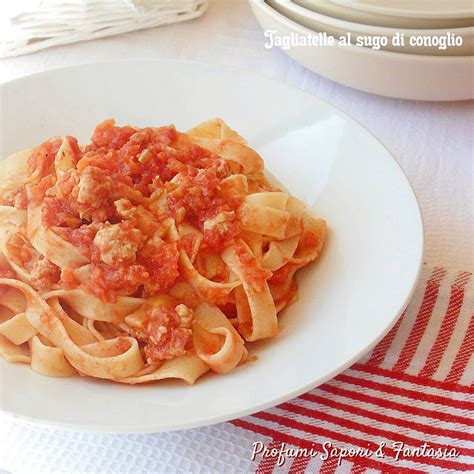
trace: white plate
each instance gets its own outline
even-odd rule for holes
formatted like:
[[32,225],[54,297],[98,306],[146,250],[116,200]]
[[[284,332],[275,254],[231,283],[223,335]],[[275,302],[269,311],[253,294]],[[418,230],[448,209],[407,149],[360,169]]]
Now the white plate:
[[[318,13],[300,6],[287,0],[268,0],[267,3],[273,8],[291,20],[316,32],[325,32],[336,37],[342,36],[349,32],[353,35],[353,42],[358,36],[373,37],[384,36],[388,38],[388,44],[380,49],[401,53],[427,55],[466,56],[473,54],[474,50],[474,28],[470,27],[446,29],[415,29],[393,28],[369,25],[342,20]],[[420,46],[410,46],[409,42],[411,37],[425,36],[443,38],[449,32],[462,38],[462,45],[440,49],[435,46],[428,47]],[[397,34],[404,34],[406,46],[392,46],[392,38]]]
[[5,412],[30,420],[105,432],[149,432],[190,428],[240,417],[277,404],[317,386],[348,367],[379,341],[394,323],[408,302],[417,280],[422,259],[423,229],[416,198],[405,176],[391,155],[373,136],[345,114],[304,92],[256,75],[195,63],[137,60],[108,62],[49,71],[10,82],[0,88],[3,118],[1,128],[2,155],[33,145],[52,135],[69,133],[87,141],[95,124],[107,117],[115,117],[120,124],[131,123],[140,126],[174,123],[181,130],[214,116],[222,116],[245,137],[264,157],[269,170],[297,196],[305,201],[315,214],[327,218],[330,230],[329,239],[321,260],[300,275],[300,300],[281,315],[281,333],[273,339],[252,345],[251,350],[259,359],[223,376],[205,376],[193,387],[173,381],[145,386],[127,386],[80,377],[57,379],[41,376],[26,366],[0,363],[1,384],[0,405]]
[[[294,0],[292,2],[310,10],[330,16],[348,21],[378,26],[383,26],[397,28],[426,28],[430,29],[439,28],[451,28],[472,26],[473,22],[472,18],[467,17],[463,18],[456,18],[442,17],[432,18],[428,16],[415,17],[384,14],[380,12],[372,12],[346,6],[335,3],[330,0]],[[420,4],[421,2],[415,0],[406,3],[416,4]],[[431,2],[426,3],[431,4]]]
[[387,0],[382,1],[378,0],[332,0],[333,3],[371,13],[416,18],[453,18],[457,19],[462,18],[472,18],[474,15],[474,7],[471,0]]
[[[337,45],[331,46],[293,46],[284,51],[290,56],[312,71],[341,84],[368,92],[396,98],[440,101],[473,99],[474,95],[472,80],[474,69],[473,57],[467,56],[458,56],[454,57],[405,54],[354,46],[350,47]],[[315,32],[289,19],[261,0],[248,0],[263,30],[275,31],[278,36],[291,38],[313,36]]]

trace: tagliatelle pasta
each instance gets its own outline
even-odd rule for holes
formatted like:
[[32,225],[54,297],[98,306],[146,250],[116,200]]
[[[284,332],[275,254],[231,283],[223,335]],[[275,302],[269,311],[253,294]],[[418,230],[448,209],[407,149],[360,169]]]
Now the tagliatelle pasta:
[[156,128],[117,127],[112,119],[97,125],[90,144],[81,147],[73,137],[52,138],[37,147],[14,154],[1,162],[0,177],[0,355],[9,362],[29,363],[32,369],[47,376],[68,377],[77,374],[133,384],[176,378],[191,384],[208,371],[226,373],[248,360],[247,342],[275,336],[279,330],[277,313],[297,298],[296,271],[319,257],[326,237],[326,221],[309,216],[301,202],[265,178],[263,159],[220,119],[213,119],[181,134],[172,126]]

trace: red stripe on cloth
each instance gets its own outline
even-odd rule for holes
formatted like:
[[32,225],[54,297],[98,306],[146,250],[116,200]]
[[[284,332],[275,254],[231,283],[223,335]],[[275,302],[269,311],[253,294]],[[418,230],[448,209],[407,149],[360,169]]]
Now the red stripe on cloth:
[[387,353],[395,337],[400,326],[401,322],[405,316],[406,312],[404,311],[403,313],[392,328],[379,344],[375,347],[371,356],[367,363],[371,365],[377,365],[381,364],[384,360]]
[[334,474],[338,466],[337,464],[338,462],[338,458],[334,457],[329,457],[328,459],[324,460],[319,470],[319,474]]
[[[273,438],[294,446],[312,449],[321,453],[323,452],[322,445],[305,439],[301,438],[270,428],[246,421],[247,420],[238,419],[230,422],[238,427],[269,437]],[[390,465],[370,458],[362,458],[358,461],[369,468],[382,470],[384,472],[389,472]],[[396,471],[400,474],[425,474],[425,471],[401,467],[397,467]]]
[[334,380],[343,382],[386,393],[409,398],[416,400],[434,403],[464,410],[474,410],[474,403],[467,400],[458,400],[438,395],[424,393],[420,391],[413,390],[394,386],[384,383],[377,382],[343,374],[339,374]]
[[468,328],[464,336],[464,338],[460,348],[456,356],[449,373],[445,380],[452,383],[457,383],[459,382],[474,351],[474,313],[472,313]]
[[[260,462],[256,471],[257,474],[271,474],[276,466],[278,460],[278,456],[271,456],[267,457],[262,457],[262,460]],[[273,439],[268,446],[267,446],[269,450],[275,449],[279,450],[281,446],[281,442]]]
[[367,403],[369,403],[383,408],[387,408],[410,414],[427,417],[442,421],[446,421],[454,423],[463,424],[469,426],[474,426],[474,419],[466,417],[444,413],[436,410],[432,410],[413,406],[408,404],[404,404],[365,394],[360,393],[326,384],[325,384],[317,388],[326,392]]
[[450,297],[447,310],[434,344],[430,351],[424,366],[418,376],[425,377],[432,377],[438,368],[443,355],[448,345],[463,304],[465,287],[469,281],[472,274],[468,272],[461,272],[457,277],[451,288]]
[[[368,434],[374,436],[378,436],[384,439],[391,439],[395,441],[400,441],[408,445],[417,446],[423,442],[418,439],[407,435],[403,435],[396,431],[390,431],[387,429],[377,428],[342,417],[329,414],[317,409],[312,409],[286,402],[278,406],[278,407],[284,410],[297,414],[318,420],[322,420],[336,425],[341,427],[358,431],[364,434]],[[455,448],[463,455],[474,457],[474,449],[459,447]],[[433,442],[429,442],[430,446],[436,449],[446,449],[445,445]]]
[[471,387],[467,387],[456,384],[448,383],[444,381],[440,381],[422,378],[419,376],[407,374],[403,372],[395,372],[391,370],[378,367],[365,365],[357,363],[350,367],[351,369],[385,377],[393,379],[420,385],[421,386],[442,389],[457,393],[474,394],[474,389]]
[[[281,426],[294,429],[319,436],[325,437],[345,443],[351,444],[363,448],[367,448],[368,442],[358,438],[320,427],[297,421],[293,419],[274,414],[267,412],[260,412],[251,416],[271,422],[277,423]],[[421,462],[420,458],[412,456],[407,456],[403,459],[428,465],[461,471],[468,471],[474,468],[474,464],[468,464],[447,459],[442,459],[423,457]],[[392,448],[385,447],[384,453],[395,459],[395,452]],[[423,443],[418,440],[416,440],[415,448]],[[402,441],[399,434],[396,439]],[[430,443],[430,446],[434,446],[435,444]],[[457,446],[456,449],[461,450]],[[361,460],[364,458],[357,458]]]
[[303,474],[305,471],[312,457],[308,456],[299,456],[294,459],[292,463],[288,474]]
[[427,282],[422,302],[413,327],[394,367],[393,370],[404,371],[409,365],[416,351],[430,319],[438,296],[441,282],[447,273],[446,269],[437,267],[433,271],[431,276]]
[[361,474],[365,472],[367,470],[366,467],[364,467],[360,465],[355,462],[352,467],[351,471],[351,474]]
[[356,415],[361,416],[384,423],[411,429],[420,432],[438,436],[444,436],[467,441],[474,441],[474,432],[473,434],[455,430],[441,428],[437,426],[423,424],[417,422],[404,420],[396,417],[372,411],[323,397],[308,393],[303,395],[299,398],[312,402],[327,406],[331,408],[344,411]]

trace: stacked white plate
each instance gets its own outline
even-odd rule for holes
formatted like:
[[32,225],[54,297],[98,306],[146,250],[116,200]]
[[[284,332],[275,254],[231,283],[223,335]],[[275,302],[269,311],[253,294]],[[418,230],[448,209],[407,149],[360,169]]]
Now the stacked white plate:
[[[424,100],[462,100],[474,98],[474,3],[470,0],[426,0],[420,1],[390,0],[248,0],[258,20],[265,31],[266,47],[281,46],[287,54],[314,72],[342,84],[368,92],[398,98]],[[340,40],[344,37],[350,39],[350,45]],[[329,44],[329,36],[334,38],[334,44]]]

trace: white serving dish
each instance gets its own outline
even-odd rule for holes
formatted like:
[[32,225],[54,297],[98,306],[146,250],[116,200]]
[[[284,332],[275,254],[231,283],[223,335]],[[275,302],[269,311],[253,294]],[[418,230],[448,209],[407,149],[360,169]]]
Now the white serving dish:
[[148,432],[190,428],[241,417],[288,400],[326,381],[355,362],[387,333],[408,303],[417,282],[423,255],[423,227],[416,198],[403,172],[388,151],[364,128],[339,110],[305,92],[263,77],[219,66],[168,60],[132,60],[104,62],[49,71],[10,82],[0,87],[2,110],[0,156],[34,145],[53,135],[73,134],[86,144],[94,125],[106,118],[115,117],[119,123],[146,126],[174,123],[181,131],[218,114],[239,131],[264,158],[267,169],[293,193],[306,203],[311,213],[326,218],[329,228],[328,240],[320,261],[299,274],[299,300],[280,315],[281,332],[275,338],[250,344],[250,352],[259,358],[225,375],[209,374],[190,387],[181,382],[171,380],[144,386],[128,386],[80,376],[62,379],[42,376],[25,366],[0,362],[0,410],[19,419],[100,432]]
[[[468,100],[474,97],[472,82],[474,71],[473,58],[466,56],[446,57],[408,54],[374,50],[367,48],[336,45],[332,46],[294,46],[284,51],[291,57],[312,71],[341,84],[368,92],[391,97],[416,100],[439,101]],[[287,18],[264,2],[257,0],[248,0],[263,29],[274,31],[280,36],[302,36],[315,35],[313,31]]]
[[[293,0],[293,2],[303,7],[316,12],[344,20],[358,23],[398,28],[420,28],[418,29],[455,28],[473,26],[473,19],[469,17],[454,18],[438,17],[412,17],[392,15],[353,8],[327,0]],[[416,0],[410,3],[417,3]]]
[[[448,29],[415,29],[393,28],[356,23],[338,19],[306,9],[288,0],[270,0],[266,2],[273,8],[288,18],[302,25],[315,31],[325,32],[336,37],[344,35],[349,31],[352,35],[354,43],[358,35],[373,38],[383,36],[388,38],[388,45],[380,48],[384,50],[408,54],[462,56],[472,55],[474,51],[474,27],[469,27]],[[410,37],[426,36],[433,37],[445,37],[448,32],[461,37],[463,41],[462,45],[440,49],[435,46],[426,47],[422,46],[410,46]],[[403,34],[405,39],[405,46],[392,46],[392,38],[398,34]]]
[[474,14],[474,7],[471,0],[421,0],[416,1],[398,0],[332,0],[332,2],[343,6],[357,9],[361,11],[402,17],[430,19],[434,18],[441,19],[450,19],[472,18]]

